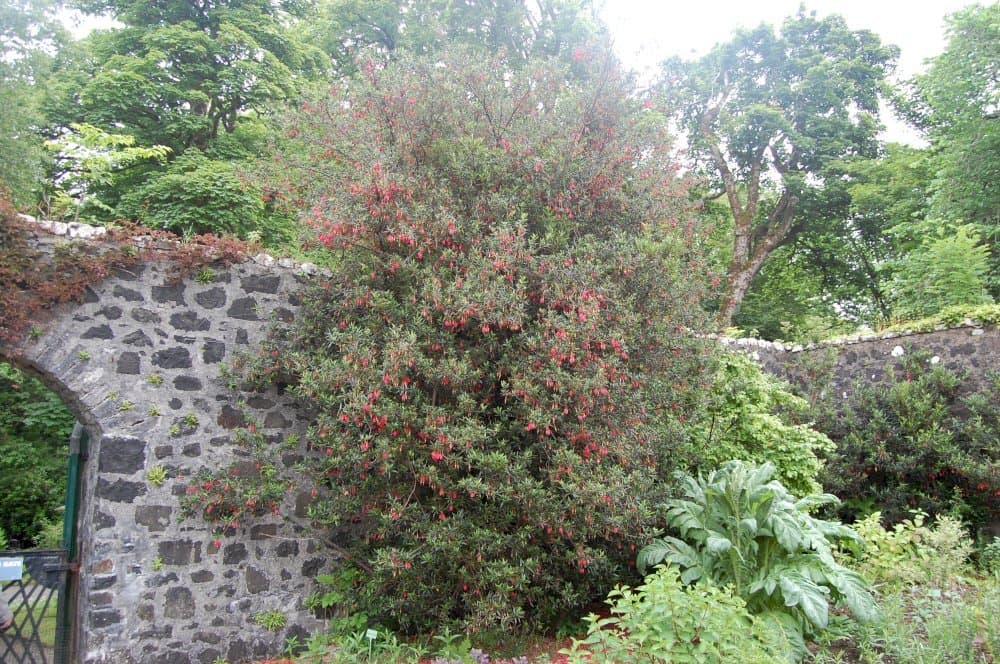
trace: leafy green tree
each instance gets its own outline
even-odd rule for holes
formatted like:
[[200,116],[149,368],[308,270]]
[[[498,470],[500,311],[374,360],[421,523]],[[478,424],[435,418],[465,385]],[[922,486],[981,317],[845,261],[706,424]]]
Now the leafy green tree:
[[47,77],[51,64],[51,54],[66,38],[54,14],[56,3],[41,0],[31,1],[17,0],[4,2],[0,8],[0,121],[0,190],[6,190],[14,203],[23,208],[35,202],[45,162],[41,130],[44,120],[39,101],[41,96],[37,86]]
[[[304,145],[294,156],[313,178],[302,214],[331,256],[332,274],[309,295],[292,328],[274,340],[251,370],[251,378],[286,383],[318,413],[310,435],[316,494],[311,513],[365,572],[357,592],[361,611],[410,632],[454,623],[475,630],[553,625],[568,612],[604,594],[627,573],[633,547],[646,530],[681,438],[664,436],[661,419],[683,419],[685,408],[658,418],[661,404],[682,399],[702,381],[703,342],[687,330],[702,328],[700,229],[686,211],[686,192],[671,159],[661,117],[636,99],[629,81],[608,58],[587,57],[592,86],[572,82],[566,68],[548,60],[517,69],[460,50],[389,66],[306,106],[294,128]],[[204,509],[229,519],[239,505],[214,498]]]
[[50,217],[80,219],[82,213],[85,220],[94,220],[90,215],[111,212],[112,208],[98,198],[100,191],[110,185],[116,172],[144,161],[164,161],[169,153],[169,148],[162,146],[141,147],[135,145],[134,137],[121,134],[111,134],[89,124],[72,124],[67,131],[55,139],[46,142],[46,148],[53,152],[56,172],[55,179],[56,188],[49,206]]
[[59,510],[64,503],[67,461],[67,443],[75,420],[60,399],[37,380],[29,377],[6,363],[0,363],[0,526],[10,539],[19,541],[22,546],[29,546],[38,540],[47,526],[59,518]]
[[931,144],[933,176],[930,187],[930,208],[933,217],[957,223],[971,223],[990,251],[989,285],[995,298],[1000,296],[1000,155],[1000,10],[1000,4],[973,5],[948,17],[948,45],[942,54],[931,59],[927,70],[913,79],[910,85],[910,99],[903,104],[907,117],[926,132]]
[[754,337],[775,340],[794,340],[827,338],[851,323],[841,317],[827,288],[823,267],[834,268],[825,264],[830,258],[825,246],[817,247],[793,242],[776,249],[759,271],[733,320],[734,326]]
[[734,320],[740,328],[756,330],[763,338],[780,339],[825,338],[851,330],[861,323],[876,327],[899,316],[893,292],[900,260],[920,249],[928,235],[940,233],[941,224],[927,222],[930,183],[933,177],[930,151],[891,143],[873,158],[853,158],[830,164],[824,200],[833,203],[829,212],[822,209],[809,213],[809,232],[793,233],[788,243],[776,249],[761,269]]
[[492,53],[502,53],[512,64],[523,63],[532,57],[561,57],[570,61],[574,49],[590,46],[597,42],[607,45],[608,34],[591,0],[474,0],[463,2],[440,0],[328,0],[321,8],[319,19],[313,27],[314,39],[332,57],[335,71],[344,74],[354,73],[358,56],[376,57],[384,63],[407,53],[417,55],[438,51],[449,45],[458,44]]
[[[309,82],[328,69],[328,59],[319,49],[304,42],[300,21],[312,14],[312,3],[293,0],[266,2],[243,0],[191,4],[182,0],[81,0],[75,5],[86,11],[106,13],[124,26],[96,32],[73,49],[60,54],[45,103],[50,137],[59,141],[73,125],[89,125],[107,134],[132,136],[135,150],[148,150],[163,146],[170,150],[167,164],[134,163],[128,168],[112,168],[109,178],[93,188],[92,197],[104,205],[92,209],[95,221],[107,221],[128,216],[182,233],[194,229],[259,237],[275,243],[285,236],[289,220],[264,199],[264,194],[244,177],[268,151],[277,128],[272,116],[294,100]],[[195,185],[190,192],[179,186],[179,177],[188,177]],[[261,138],[261,129],[272,135]]]
[[320,52],[299,40],[293,21],[304,15],[309,4],[292,0],[273,2],[235,0],[207,3],[193,3],[177,0],[81,0],[76,4],[85,11],[109,15],[125,26],[96,33],[87,39],[91,57],[82,63],[89,75],[82,88],[74,92],[65,120],[85,121],[109,131],[113,128],[135,136],[139,145],[167,145],[178,155],[191,146],[203,149],[221,133],[232,132],[246,114],[270,112],[274,106],[294,97],[308,78],[324,69]]
[[878,96],[898,50],[882,44],[873,32],[849,30],[841,16],[820,19],[802,12],[784,22],[779,33],[766,24],[751,31],[738,31],[730,42],[718,45],[702,59],[687,62],[674,58],[664,63],[660,91],[676,111],[677,118],[687,135],[692,164],[711,179],[718,188],[707,197],[726,196],[734,223],[726,288],[718,317],[721,327],[727,327],[768,256],[796,233],[808,232],[812,216],[821,210],[825,217],[835,216],[823,188],[832,163],[853,156],[873,156],[876,152]]

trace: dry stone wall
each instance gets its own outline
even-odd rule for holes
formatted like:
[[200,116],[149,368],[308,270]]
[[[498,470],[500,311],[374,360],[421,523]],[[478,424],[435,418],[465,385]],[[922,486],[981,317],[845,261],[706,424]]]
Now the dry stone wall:
[[[231,444],[231,430],[251,416],[274,442],[304,431],[309,416],[294,401],[276,391],[243,394],[230,388],[224,368],[238,353],[254,352],[272,320],[293,321],[306,275],[301,268],[262,257],[194,280],[172,283],[168,266],[154,264],[119,273],[89,290],[83,303],[62,309],[20,348],[0,348],[0,353],[39,376],[60,394],[91,435],[80,510],[80,575],[77,624],[79,661],[90,663],[208,664],[221,657],[232,663],[279,653],[287,636],[304,635],[319,625],[301,603],[312,589],[313,577],[335,562],[304,525],[275,518],[217,532],[198,518],[182,520],[179,502],[191,477],[200,470],[224,468],[242,452]],[[275,633],[253,622],[253,616],[272,609],[286,615],[288,627]],[[163,468],[168,479],[158,485],[147,478],[150,469]],[[290,450],[282,459],[289,467],[301,459],[301,451]],[[294,494],[282,511],[296,514]],[[297,516],[305,517],[300,496]]]

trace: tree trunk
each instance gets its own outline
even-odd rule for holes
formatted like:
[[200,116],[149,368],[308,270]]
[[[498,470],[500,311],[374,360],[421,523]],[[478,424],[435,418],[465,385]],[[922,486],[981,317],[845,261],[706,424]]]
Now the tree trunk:
[[[756,230],[752,226],[753,220],[746,213],[749,205],[738,213],[734,211],[735,226],[733,256],[730,265],[728,279],[728,287],[717,317],[718,329],[723,330],[732,325],[733,318],[738,311],[755,277],[769,256],[787,236],[792,224],[798,199],[785,190],[765,222],[761,223]],[[757,201],[753,201],[755,209]]]

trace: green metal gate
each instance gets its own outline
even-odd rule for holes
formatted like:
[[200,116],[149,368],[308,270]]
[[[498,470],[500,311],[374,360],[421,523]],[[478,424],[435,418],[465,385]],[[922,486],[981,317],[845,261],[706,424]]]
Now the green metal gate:
[[14,623],[0,634],[0,661],[4,664],[68,664],[72,662],[75,648],[73,622],[78,576],[76,529],[82,463],[85,459],[87,434],[78,422],[71,437],[62,548],[51,550],[0,551],[0,594],[14,612]]

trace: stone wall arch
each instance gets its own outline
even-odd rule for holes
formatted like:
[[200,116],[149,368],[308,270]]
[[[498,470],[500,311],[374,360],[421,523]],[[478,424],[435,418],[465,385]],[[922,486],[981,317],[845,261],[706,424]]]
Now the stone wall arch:
[[[273,441],[305,430],[310,417],[295,401],[275,391],[243,394],[234,388],[224,369],[238,352],[256,352],[272,320],[292,321],[307,277],[300,267],[263,257],[229,267],[205,270],[193,277],[175,282],[169,265],[154,263],[119,272],[88,289],[83,302],[58,307],[20,345],[0,348],[5,359],[35,375],[56,391],[89,432],[90,446],[84,469],[79,524],[78,662],[211,662],[220,656],[233,663],[278,653],[289,635],[304,635],[319,623],[303,605],[313,578],[333,561],[306,526],[275,517],[218,532],[198,518],[182,521],[179,502],[191,478],[202,470],[224,468],[241,455],[231,444],[232,430],[251,417]],[[252,620],[256,614],[275,609],[285,614],[288,627],[278,632],[269,631]],[[282,511],[304,517],[302,502],[292,495]],[[166,470],[167,480],[156,486],[146,475],[156,466]],[[289,467],[301,458],[301,451],[289,450],[282,459]]]

